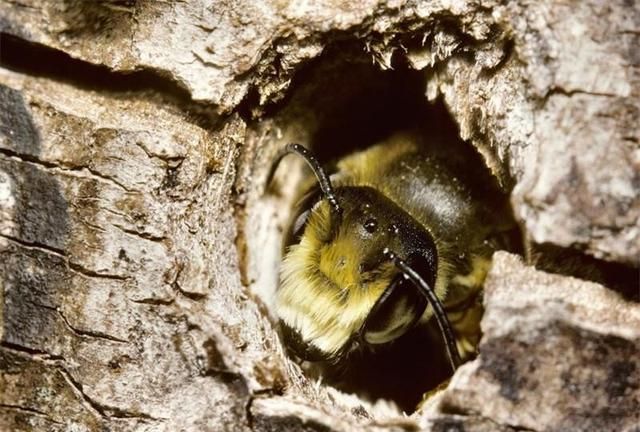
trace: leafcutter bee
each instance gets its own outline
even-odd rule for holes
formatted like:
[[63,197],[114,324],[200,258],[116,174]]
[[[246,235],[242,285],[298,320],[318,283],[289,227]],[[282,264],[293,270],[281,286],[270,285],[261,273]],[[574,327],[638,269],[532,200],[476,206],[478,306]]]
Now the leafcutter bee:
[[456,369],[464,359],[474,354],[480,337],[479,322],[482,312],[481,291],[492,253],[499,247],[504,233],[512,228],[512,218],[507,200],[484,166],[469,165],[463,154],[441,145],[425,145],[416,133],[407,132],[394,135],[378,144],[338,160],[333,172],[326,171],[310,151],[299,144],[288,144],[275,157],[269,177],[273,175],[281,159],[288,154],[298,155],[306,161],[315,177],[299,198],[286,238],[276,302],[276,310],[285,344],[299,358],[311,361],[339,361],[355,350],[371,348],[392,342],[419,324],[436,318],[451,366]]

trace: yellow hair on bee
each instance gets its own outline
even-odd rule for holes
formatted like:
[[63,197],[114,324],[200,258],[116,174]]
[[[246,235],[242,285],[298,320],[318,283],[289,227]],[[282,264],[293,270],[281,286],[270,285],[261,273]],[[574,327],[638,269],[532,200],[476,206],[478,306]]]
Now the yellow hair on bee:
[[328,206],[323,202],[313,211],[300,243],[290,246],[281,266],[281,283],[277,306],[278,315],[289,327],[299,330],[307,341],[330,356],[335,355],[351,336],[358,331],[376,301],[390,282],[392,267],[391,262],[377,279],[364,283],[356,266],[360,251],[350,246],[349,240],[339,230],[335,240],[328,244],[321,239],[331,230]]
[[[347,183],[355,185],[367,185],[372,183],[376,183],[376,179],[383,178],[380,161],[385,160],[385,166],[391,166],[394,161],[408,152],[418,149],[415,140],[411,139],[409,135],[403,134],[396,134],[389,140],[373,146],[365,152],[358,152],[344,158],[337,165],[339,172],[348,174],[351,179]],[[378,186],[384,187],[385,183]],[[388,145],[391,141],[392,145]]]

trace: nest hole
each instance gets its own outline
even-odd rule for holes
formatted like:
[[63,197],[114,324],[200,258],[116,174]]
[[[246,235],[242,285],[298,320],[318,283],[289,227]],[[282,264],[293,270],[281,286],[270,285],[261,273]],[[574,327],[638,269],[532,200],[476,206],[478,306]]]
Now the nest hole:
[[[262,166],[268,165],[275,150],[288,142],[298,142],[310,148],[326,168],[343,156],[369,147],[397,132],[410,130],[417,133],[426,141],[452,147],[452,151],[458,152],[473,170],[484,170],[485,178],[496,183],[482,157],[472,145],[462,140],[456,123],[441,100],[429,101],[425,95],[429,72],[410,69],[400,54],[392,58],[392,70],[383,70],[372,62],[361,44],[342,44],[325,51],[320,57],[297,73],[284,99],[264,110],[261,122],[252,129],[255,139],[267,140],[264,159],[257,162]],[[452,373],[439,330],[434,322],[415,328],[393,342],[368,350],[358,351],[336,364],[304,363],[303,367],[311,378],[321,378],[324,383],[372,402],[381,399],[394,401],[402,411],[413,412],[425,394],[446,382]],[[249,278],[252,289],[266,304],[272,318],[277,320],[273,302],[278,281],[276,269],[282,256],[281,243],[293,201],[304,165],[294,158],[287,158],[275,179],[278,201],[270,207],[263,202],[248,209],[249,217],[245,225],[250,267]],[[519,232],[514,234],[512,251],[521,252]],[[269,238],[259,235],[261,226],[274,234]]]

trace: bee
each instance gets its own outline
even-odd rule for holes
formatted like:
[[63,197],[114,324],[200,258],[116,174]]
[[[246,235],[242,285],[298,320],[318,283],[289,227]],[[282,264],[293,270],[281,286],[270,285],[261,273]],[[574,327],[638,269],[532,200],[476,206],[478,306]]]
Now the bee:
[[276,310],[284,343],[293,354],[303,360],[337,362],[355,351],[391,343],[419,324],[435,319],[439,327],[453,371],[466,359],[474,355],[480,336],[479,320],[482,314],[481,292],[492,254],[503,243],[504,233],[512,228],[512,218],[508,201],[484,166],[469,165],[464,153],[442,145],[426,145],[415,132],[395,134],[383,142],[339,160],[330,176],[310,151],[298,143],[286,145],[275,157],[268,178],[271,179],[281,160],[287,155],[294,154],[305,160],[315,177],[299,198],[285,237],[279,287],[276,293]]

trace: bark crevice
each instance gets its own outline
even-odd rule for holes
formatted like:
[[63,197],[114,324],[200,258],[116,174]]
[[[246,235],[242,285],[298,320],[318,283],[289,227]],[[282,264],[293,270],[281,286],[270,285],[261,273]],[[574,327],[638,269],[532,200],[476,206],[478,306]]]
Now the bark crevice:
[[69,55],[65,51],[19,37],[9,33],[0,32],[3,44],[0,66],[23,74],[45,78],[70,84],[78,88],[116,94],[133,93],[139,99],[161,102],[178,110],[191,113],[186,120],[207,128],[215,127],[219,122],[219,118],[207,105],[194,102],[187,88],[169,76],[153,69],[141,68],[135,71],[121,72],[108,67],[87,62]]

